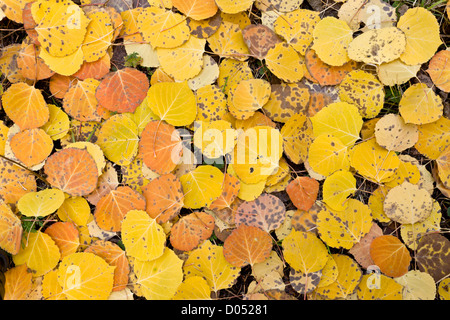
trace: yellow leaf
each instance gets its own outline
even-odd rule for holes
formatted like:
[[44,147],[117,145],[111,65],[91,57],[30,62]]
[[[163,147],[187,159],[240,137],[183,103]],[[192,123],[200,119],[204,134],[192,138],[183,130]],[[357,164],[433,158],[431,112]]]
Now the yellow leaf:
[[341,66],[350,60],[347,53],[348,46],[353,39],[353,32],[346,22],[333,17],[326,17],[317,23],[313,31],[314,41],[312,47],[323,62],[332,66]]
[[157,7],[148,7],[143,9],[136,19],[136,24],[144,40],[152,45],[153,48],[161,47],[164,48],[174,48],[179,46],[188,40],[190,35],[188,26],[185,18],[181,14],[172,12],[172,11]]
[[314,292],[320,296],[327,299],[338,299],[340,298],[345,299],[349,297],[354,291],[360,282],[363,275],[361,270],[357,263],[353,259],[346,255],[342,254],[332,254],[337,266],[338,277],[334,282],[326,286],[316,288]]
[[336,248],[341,248],[350,249],[364,237],[369,231],[372,225],[372,220],[371,211],[369,207],[358,200],[354,199],[347,199],[348,206],[342,211],[337,211],[324,209],[318,213],[317,222],[317,226],[320,237],[327,245]]
[[210,165],[201,165],[194,170],[180,177],[180,179],[185,197],[183,207],[193,209],[198,209],[202,207],[207,207],[222,194],[222,184],[224,177],[223,173],[217,168]]
[[389,151],[378,145],[375,139],[373,138],[353,147],[350,151],[350,163],[353,168],[357,170],[359,174],[372,181],[382,183],[392,180],[393,177],[400,163],[400,160],[395,152]]
[[97,144],[99,145],[107,159],[117,164],[124,166],[129,165],[135,157],[138,151],[138,145],[139,141],[138,132],[138,127],[128,115],[124,114],[116,114],[103,123],[98,135]]
[[207,239],[200,247],[190,252],[188,257],[184,264],[183,268],[185,277],[188,278],[194,276],[199,276],[205,278],[212,290],[216,292],[222,289],[226,289],[232,286],[239,275],[240,268],[235,267],[228,263],[223,255],[223,247],[213,244]]
[[319,12],[303,9],[297,9],[287,13],[278,17],[274,23],[274,31],[285,39],[287,43],[293,47],[298,53],[304,56],[308,47],[313,42],[313,31],[316,25],[320,20]]
[[231,14],[235,14],[249,9],[255,1],[256,0],[216,0],[216,3],[220,10],[225,13]]
[[312,273],[323,269],[329,258],[329,253],[323,242],[313,233],[297,231],[294,228],[287,237],[282,242],[283,251],[285,260],[291,267],[297,271],[300,271],[304,273]]
[[30,192],[26,194],[20,198],[17,204],[19,211],[24,215],[28,217],[44,217],[56,211],[63,203],[65,199],[64,192],[58,189],[46,189],[36,192]]
[[32,273],[28,271],[27,264],[22,265],[11,268],[4,273],[4,291],[3,300],[27,300],[28,296],[31,292],[32,288]]
[[403,286],[393,279],[384,275],[380,274],[365,274],[362,278],[360,283],[357,288],[357,296],[359,300],[402,300],[402,296]]
[[78,226],[85,226],[88,222],[90,215],[90,209],[89,204],[86,199],[80,196],[75,197],[68,197],[59,208],[57,212],[58,217],[63,221],[70,221],[74,223]]
[[13,256],[14,265],[20,265],[26,263],[29,268],[33,270],[34,276],[40,276],[50,271],[56,266],[60,259],[60,252],[58,247],[50,236],[40,231],[24,234],[22,240],[26,245],[22,248],[21,248],[18,254]]
[[328,206],[334,210],[339,211],[345,210],[348,206],[348,201],[347,197],[353,194],[356,190],[356,180],[351,172],[342,170],[340,170],[335,172],[326,178],[323,187],[323,200]]
[[105,11],[88,11],[87,16],[90,21],[87,27],[86,35],[83,42],[82,46],[82,50],[84,55],[84,60],[87,62],[93,62],[98,60],[107,54],[107,50],[110,46],[113,39],[114,31],[112,22],[109,14]]
[[438,48],[442,43],[439,32],[439,24],[435,16],[427,9],[420,7],[415,7],[407,10],[400,18],[396,26],[406,34],[406,48],[404,52],[400,57],[402,61],[409,65],[423,64],[432,58]]
[[399,111],[405,122],[406,123],[411,123],[421,125],[434,122],[440,119],[443,114],[443,103],[441,98],[434,93],[433,89],[422,83],[418,83],[411,86],[404,92],[399,104]]
[[284,42],[278,42],[273,48],[269,49],[265,58],[266,63],[267,67],[276,77],[285,82],[290,83],[294,83],[299,81],[303,78],[305,69],[304,58],[296,51],[291,46]]
[[406,44],[406,38],[403,32],[399,29],[395,27],[386,27],[388,28],[375,29],[371,29],[356,37],[348,46],[348,56],[353,60],[363,62],[367,64],[374,64],[379,65],[383,63],[387,63],[399,58],[402,53],[404,52]]
[[114,267],[110,266],[104,259],[92,253],[84,252],[70,254],[61,261],[58,270],[58,275],[57,279],[59,284],[62,288],[62,291],[69,300],[106,300],[112,290],[114,279]]
[[324,176],[328,176],[338,170],[349,170],[349,162],[347,148],[339,139],[331,135],[323,134],[317,137],[312,143],[309,148],[308,155],[308,161],[315,172]]
[[312,117],[310,118],[313,126],[314,136],[317,137],[323,134],[329,134],[339,139],[346,146],[351,147],[359,138],[359,133],[363,124],[362,116],[360,115],[356,106],[345,102],[335,102],[337,103],[332,103],[322,109]]
[[175,300],[210,300],[211,290],[206,280],[199,276],[192,276],[187,278],[181,283],[172,299]]
[[183,81],[191,79],[198,75],[202,69],[203,65],[203,56],[205,49],[206,39],[199,39],[192,36],[184,43],[176,48],[157,48],[156,51],[161,67],[168,75],[178,81]]
[[70,128],[70,121],[68,115],[60,108],[53,104],[48,104],[49,112],[49,118],[48,122],[44,124],[41,128],[54,140],[58,140],[65,136]]
[[183,269],[182,271],[183,262],[173,251],[168,248],[165,248],[164,252],[159,258],[149,261],[141,261],[137,259],[132,259],[131,264],[134,271],[135,277],[134,283],[138,286],[144,297],[148,300],[165,300],[170,299],[174,296],[177,289],[182,282],[183,278]]
[[126,253],[130,256],[142,261],[150,261],[159,258],[164,252],[166,236],[162,227],[143,210],[130,210],[125,216],[122,223],[122,240],[124,244]]
[[195,120],[197,112],[197,106],[195,96],[191,89],[188,86],[186,82],[176,83],[163,82],[152,85],[148,91],[148,103],[152,111],[161,119],[174,126],[185,126],[190,124]]
[[283,138],[283,146],[284,152],[289,159],[296,164],[303,163],[307,158],[308,154],[308,150],[314,138],[313,130],[312,119],[307,117],[303,114],[299,113],[294,115],[288,119],[286,123],[282,127],[280,132]]
[[42,46],[41,54],[44,51],[54,57],[64,57],[74,53],[79,49],[85,37],[89,20],[86,16],[81,7],[69,0],[50,0],[46,1],[40,0],[33,3],[32,8],[32,15],[37,24],[35,28],[37,32],[39,41]]
[[348,73],[339,86],[339,98],[343,101],[353,104],[357,106],[362,117],[371,119],[377,116],[383,107],[385,94],[383,86],[375,76],[370,73],[363,70],[355,70]]

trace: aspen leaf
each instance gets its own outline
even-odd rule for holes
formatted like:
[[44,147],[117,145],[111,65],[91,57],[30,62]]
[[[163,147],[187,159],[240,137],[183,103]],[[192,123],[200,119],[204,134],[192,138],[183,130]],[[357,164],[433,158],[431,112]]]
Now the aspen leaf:
[[421,125],[434,122],[443,116],[443,103],[441,98],[435,94],[433,90],[423,83],[418,83],[411,86],[404,92],[399,104],[399,110],[400,114],[406,123],[411,123]]
[[383,107],[385,94],[383,85],[381,83],[374,75],[363,70],[354,70],[347,74],[340,84],[339,87],[339,98],[343,101],[353,104],[358,107],[359,111],[363,118],[368,118],[370,119],[376,117],[380,112]]
[[9,204],[14,204],[24,195],[32,191],[36,191],[37,186],[36,181],[34,177],[29,171],[25,169],[15,165],[9,161],[8,161],[0,157],[0,175],[1,179],[0,190],[0,199]]
[[450,147],[447,147],[440,155],[436,160],[437,167],[437,171],[440,179],[442,183],[445,187],[450,187]]
[[184,203],[183,207],[187,208],[196,209],[203,207],[207,207],[222,194],[222,184],[224,176],[220,170],[210,165],[201,165],[194,170],[180,177],[184,195]]
[[16,255],[19,251],[22,238],[22,234],[23,230],[21,222],[19,218],[14,214],[9,206],[4,202],[0,200],[0,248],[13,255]]
[[336,263],[338,276],[335,281],[328,285],[316,288],[314,292],[318,294],[318,295],[327,299],[340,299],[338,298],[347,299],[352,294],[357,287],[361,280],[363,275],[361,270],[357,263],[350,257],[346,255],[342,254],[331,254]]
[[19,253],[13,256],[13,260],[16,266],[26,264],[31,269],[33,274],[37,276],[43,275],[53,269],[58,263],[60,259],[60,252],[58,247],[50,236],[40,231],[23,234],[22,240],[26,245],[19,250]]
[[121,228],[122,232],[122,238],[126,252],[129,257],[133,257],[141,261],[150,261],[156,259],[164,254],[165,248],[166,237],[162,227],[143,210],[129,210],[123,219]]
[[39,128],[34,128],[21,131],[16,134],[11,138],[10,145],[15,157],[23,163],[30,168],[44,161],[51,153],[53,149],[53,141],[47,133],[43,130]]
[[348,201],[347,197],[353,194],[356,190],[356,180],[351,172],[342,170],[340,170],[335,172],[326,178],[323,187],[323,200],[328,206],[334,210],[339,211],[345,210],[348,206]]
[[235,221],[237,226],[241,225],[245,225],[257,227],[267,232],[273,231],[274,230],[281,226],[285,219],[286,213],[286,209],[284,203],[276,196],[269,194],[263,194],[252,201],[246,201],[239,205],[235,215]]
[[291,117],[283,126],[280,132],[283,138],[283,148],[284,152],[289,159],[294,163],[299,164],[303,162],[307,159],[308,151],[309,147],[312,142],[314,138],[312,119],[309,118],[302,114],[296,114]]
[[251,24],[242,29],[243,38],[248,48],[250,53],[257,59],[262,60],[266,57],[268,50],[274,47],[278,43],[282,40],[268,27],[262,24]]
[[418,125],[419,136],[415,148],[422,154],[431,159],[437,159],[444,150],[450,141],[450,119],[444,117],[440,117],[437,121],[421,125]]
[[86,35],[82,44],[82,48],[85,62],[95,62],[107,54],[107,50],[111,44],[114,34],[113,24],[110,16],[107,11],[95,10],[87,10],[86,15],[90,21],[88,25],[87,24]]
[[185,1],[177,0],[172,1],[174,7],[176,8],[186,16],[196,20],[203,20],[214,16],[218,9],[218,8],[214,0],[203,1],[193,0]]
[[147,184],[142,187],[142,193],[146,200],[146,212],[159,223],[164,223],[174,218],[176,214],[178,214],[183,206],[184,200],[184,194],[183,194],[180,180],[174,174],[166,174],[152,180]]
[[80,243],[78,230],[72,222],[55,222],[45,230],[45,233],[49,235],[58,247],[61,254],[61,259],[71,254],[76,252],[78,248]]
[[326,264],[329,258],[329,254],[323,242],[315,235],[311,233],[292,230],[290,234],[283,240],[282,245],[284,252],[284,257],[286,261],[291,267],[297,271],[300,271],[304,273],[309,273],[321,270]]
[[78,196],[74,197],[69,197],[65,199],[63,203],[59,208],[57,212],[58,217],[63,221],[67,221],[75,223],[78,226],[85,226],[88,222],[89,217],[90,219],[91,208],[90,210],[89,204],[85,198]]
[[58,268],[57,279],[65,295],[71,300],[106,300],[111,292],[113,285],[114,267],[109,266],[107,262],[100,257],[92,253],[86,252],[74,253],[64,258],[61,262]]
[[45,131],[50,138],[55,141],[60,139],[66,135],[70,128],[70,121],[68,115],[60,108],[53,104],[48,104],[49,112],[49,121],[40,128]]
[[328,176],[338,170],[349,170],[350,164],[349,166],[348,152],[347,147],[337,138],[330,135],[322,134],[315,138],[311,144],[308,151],[308,161],[311,165],[311,168],[316,172],[324,176]]
[[4,273],[4,293],[3,300],[26,300],[31,292],[32,288],[32,273],[28,269],[27,264],[22,264],[24,265],[17,266],[10,269]]
[[406,124],[401,116],[393,114],[389,114],[384,116],[376,123],[375,128],[375,134],[376,142],[381,146],[389,150],[400,152],[405,150],[413,146],[418,140],[418,130],[416,125],[412,124]]
[[419,241],[415,256],[420,271],[429,273],[436,282],[442,280],[449,272],[449,266],[448,262],[450,258],[449,250],[450,246],[449,240],[441,234],[437,233],[431,233],[423,236]]
[[209,214],[202,212],[194,212],[182,217],[176,222],[171,229],[170,242],[175,249],[186,251],[190,251],[194,249],[205,240],[211,236],[214,228],[214,218]]
[[352,104],[344,102],[331,103],[314,115],[311,120],[315,138],[323,134],[330,134],[339,139],[346,146],[352,146],[359,138],[359,133],[363,124],[362,116],[360,115],[356,106]]
[[45,124],[49,118],[49,111],[46,103],[40,90],[23,82],[19,82],[14,84],[13,84],[6,90],[2,96],[2,100],[3,108],[7,116],[23,130],[26,129],[31,129],[39,127]]
[[358,200],[352,199],[348,199],[348,205],[343,211],[323,210],[318,213],[317,222],[317,226],[320,237],[326,244],[332,247],[350,249],[362,239],[370,230],[372,223],[371,211],[369,207]]
[[403,295],[402,293],[403,300],[434,300],[436,296],[436,284],[434,280],[431,275],[425,272],[421,272],[417,270],[411,270],[404,275],[400,277],[394,279],[397,283],[403,286]]
[[143,261],[136,259],[132,259],[132,269],[136,278],[135,282],[139,287],[144,297],[149,300],[164,300],[171,299],[175,294],[177,289],[183,280],[183,272],[182,268],[183,262],[172,250],[166,248],[160,257],[150,261]]
[[199,276],[192,276],[187,278],[181,283],[172,299],[175,300],[210,300],[211,290],[206,280]]
[[399,277],[407,273],[411,259],[410,253],[402,242],[397,237],[389,235],[384,235],[374,239],[370,246],[370,255],[375,263],[386,276],[393,277]]
[[442,50],[437,52],[430,61],[428,67],[427,72],[430,76],[434,84],[440,89],[446,92],[450,92],[450,81],[448,80],[450,76],[450,50]]
[[99,105],[108,110],[119,113],[128,112],[134,112],[136,108],[140,105],[146,96],[149,88],[149,83],[148,79],[144,73],[136,69],[130,68],[125,68],[108,74],[102,79],[96,91],[95,96],[97,98]]
[[73,196],[80,196],[88,194],[96,188],[98,177],[98,170],[95,161],[89,153],[88,151],[74,148],[67,148],[54,153],[48,158],[44,168],[45,173],[48,175],[47,179],[52,186],[61,190]]
[[378,277],[376,281],[376,287],[374,288],[370,286],[372,280],[370,275],[365,274],[362,278],[360,283],[356,289],[358,300],[403,300],[402,297],[403,286],[396,280],[381,274],[382,275],[375,275]]
[[391,219],[403,224],[411,224],[425,220],[431,213],[432,209],[432,199],[430,194],[426,190],[408,182],[403,182],[402,184],[393,188],[388,192],[384,201],[384,213]]
[[138,145],[139,141],[138,132],[138,128],[134,121],[130,117],[125,114],[117,114],[103,122],[98,134],[97,143],[99,145],[107,159],[119,165],[128,165],[132,162],[138,151]]
[[222,289],[230,288],[234,283],[239,275],[240,269],[230,264],[225,258],[223,254],[223,247],[213,244],[209,240],[205,240],[199,248],[195,249],[189,253],[188,257],[184,264],[183,270],[186,278],[194,276],[200,276],[206,279],[211,289],[216,292]]
[[94,79],[87,79],[83,81],[77,81],[77,83],[70,87],[64,96],[63,105],[64,110],[71,116],[76,119],[80,121],[100,121],[101,118],[98,112],[98,104],[96,96],[96,90],[100,82]]
[[363,176],[372,181],[384,183],[383,182],[390,181],[393,176],[400,163],[400,160],[396,154],[383,148],[377,144],[375,139],[373,138],[353,147],[350,152],[350,165],[354,168]]
[[402,61],[409,65],[423,64],[433,57],[437,49],[442,43],[439,34],[439,24],[435,16],[431,12],[424,8],[421,7],[409,8],[399,19],[397,26],[399,29],[403,31],[406,37],[406,48],[400,57]]
[[36,1],[32,6],[32,15],[37,24],[35,28],[38,35],[39,42],[44,50],[54,57],[62,57],[70,55],[79,49],[84,40],[88,25],[90,20],[79,6],[69,0],[59,1],[51,0],[49,1]]
[[185,18],[181,14],[172,12],[172,11],[157,7],[148,7],[143,9],[137,17],[136,21],[136,25],[144,40],[152,45],[153,48],[161,47],[166,48],[175,48],[187,41],[190,35],[188,26]]
[[291,46],[284,42],[280,42],[268,51],[265,60],[267,67],[276,77],[285,82],[290,83],[294,83],[299,81],[303,78],[304,74],[304,58],[297,53]]
[[64,194],[61,190],[57,189],[47,189],[36,192],[30,192],[26,194],[20,198],[17,204],[18,208],[22,214],[28,217],[44,217],[49,215],[57,210],[63,203],[65,198]]
[[319,189],[319,184],[316,180],[309,177],[297,177],[289,183],[286,189],[290,199],[297,209],[307,211],[311,208],[316,201]]
[[387,63],[399,58],[401,54],[405,51],[406,43],[406,38],[403,32],[399,29],[395,27],[389,27],[385,28],[368,30],[355,38],[348,46],[348,55],[350,59],[363,62],[367,64],[375,64],[379,65],[383,63]]
[[[353,32],[345,21],[332,17],[326,17],[318,22],[315,27],[313,33],[313,43],[312,48],[317,54],[321,60],[327,64],[334,66],[341,66],[350,60],[347,53],[348,45],[352,42],[353,38],[352,36]],[[333,47],[333,51],[329,49]]]
[[140,140],[139,141],[139,153],[143,160],[143,163],[149,168],[159,174],[167,174],[173,171],[180,160],[182,155],[181,139],[178,131],[172,125],[159,121],[150,121],[145,127]]
[[174,126],[178,126],[189,125],[195,120],[197,112],[197,108],[195,96],[190,88],[188,87],[187,82],[182,82],[180,83],[157,83],[151,86],[148,92],[148,103],[152,111],[161,119]]

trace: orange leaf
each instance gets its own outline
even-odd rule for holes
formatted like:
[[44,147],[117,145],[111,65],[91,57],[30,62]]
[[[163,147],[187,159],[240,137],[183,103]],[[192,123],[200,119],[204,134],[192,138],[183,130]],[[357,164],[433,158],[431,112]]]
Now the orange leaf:
[[180,135],[172,125],[159,121],[151,121],[146,126],[141,136],[139,143],[139,154],[142,156],[144,164],[150,169],[161,175],[169,173],[174,170],[180,159],[182,154],[182,148]]
[[10,145],[15,157],[28,167],[31,167],[40,163],[46,159],[51,153],[53,149],[53,141],[49,135],[43,130],[39,128],[34,128],[21,131],[16,134],[11,138]]
[[100,228],[108,231],[112,231],[116,232],[121,231],[121,227],[122,221],[128,211],[133,210],[145,210],[145,199],[141,194],[135,191],[128,186],[120,186],[115,190],[111,191],[106,195],[100,199],[94,213],[95,220]]
[[172,174],[166,174],[152,180],[147,184],[141,188],[147,203],[146,210],[149,215],[159,223],[164,223],[172,219],[175,215],[179,213],[183,205],[184,196],[179,178]]
[[142,72],[133,68],[125,68],[114,72],[111,72],[104,77],[97,89],[96,96],[100,105],[104,108],[111,111],[120,113],[127,112],[134,112],[136,108],[140,105],[146,96],[149,88],[149,81],[146,75]]
[[7,204],[0,200],[0,247],[9,253],[13,255],[17,254],[20,249],[21,240],[23,231],[20,219],[12,212],[10,208]]
[[98,103],[95,94],[97,88],[99,84],[99,81],[94,79],[88,79],[83,81],[78,81],[70,87],[64,96],[63,107],[66,112],[71,116],[77,120],[82,121],[100,121],[101,118],[97,111],[98,107]]
[[173,247],[179,250],[185,251],[189,251],[194,249],[202,242],[211,236],[215,225],[214,218],[210,215],[203,212],[194,212],[181,218],[178,222],[174,224],[171,230],[170,241]]
[[2,95],[2,101],[4,110],[9,118],[21,128],[22,130],[36,128],[45,124],[49,118],[49,110],[47,105],[40,90],[23,82],[13,83]]
[[314,50],[310,48],[307,51],[305,55],[305,61],[307,69],[311,75],[321,86],[330,85],[336,85],[340,84],[345,77],[349,72],[357,69],[358,63],[354,61],[350,61],[341,66],[331,66],[326,64],[319,58]]
[[36,191],[36,181],[33,175],[27,170],[22,168],[7,160],[0,158],[0,199],[6,202],[11,204],[15,203],[25,194],[29,192]]
[[98,171],[95,161],[89,153],[88,151],[74,148],[67,148],[56,152],[49,157],[44,167],[44,172],[48,175],[47,180],[53,187],[58,188],[72,196],[82,196],[91,193],[97,187]]
[[109,241],[101,240],[97,240],[91,244],[84,252],[89,252],[93,253],[102,258],[111,266],[117,267],[114,270],[114,278],[113,291],[119,291],[125,289],[128,283],[128,278],[130,270],[129,263],[124,251],[120,247],[114,243]]
[[306,211],[310,209],[314,203],[316,201],[319,189],[319,183],[317,180],[307,177],[297,177],[296,179],[292,180],[286,188],[286,192],[287,192],[292,202],[298,209]]
[[28,270],[27,264],[22,264],[22,265],[12,268],[5,272],[5,287],[4,300],[26,300],[28,295],[31,291],[32,287],[32,274]]
[[80,244],[79,235],[78,230],[72,222],[55,222],[46,229],[45,233],[49,235],[58,247],[60,251],[61,255],[61,259],[71,254],[76,252]]
[[88,78],[93,78],[99,80],[103,78],[109,72],[111,65],[110,58],[109,54],[105,54],[103,57],[93,62],[84,62],[81,67],[73,76],[81,80],[85,80]]
[[381,272],[390,277],[399,277],[407,273],[411,259],[410,253],[406,247],[397,237],[390,235],[384,235],[374,239],[370,246],[370,255],[376,265],[380,268]]
[[22,75],[26,78],[32,80],[40,80],[50,78],[55,72],[51,70],[44,62],[42,58],[39,57],[40,48],[33,44],[29,44],[21,49],[17,58],[17,65]]
[[272,249],[272,239],[268,232],[256,227],[243,225],[241,225],[232,231],[232,233],[225,239],[223,252],[225,259],[231,264],[236,267],[243,267],[250,264],[253,268],[254,264],[262,262],[268,258]]

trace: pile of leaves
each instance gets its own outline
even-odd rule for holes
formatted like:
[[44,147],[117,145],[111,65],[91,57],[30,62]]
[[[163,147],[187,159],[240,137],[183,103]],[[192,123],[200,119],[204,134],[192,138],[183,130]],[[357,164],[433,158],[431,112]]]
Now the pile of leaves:
[[448,117],[450,82],[450,53],[440,35],[449,29],[445,1],[404,7],[399,1],[363,0],[318,1],[288,0],[164,0],[142,1],[120,0],[0,0],[0,18],[2,22],[1,74],[0,171],[0,244],[3,270],[2,299],[450,299],[450,242],[447,235],[450,188],[450,121]]

